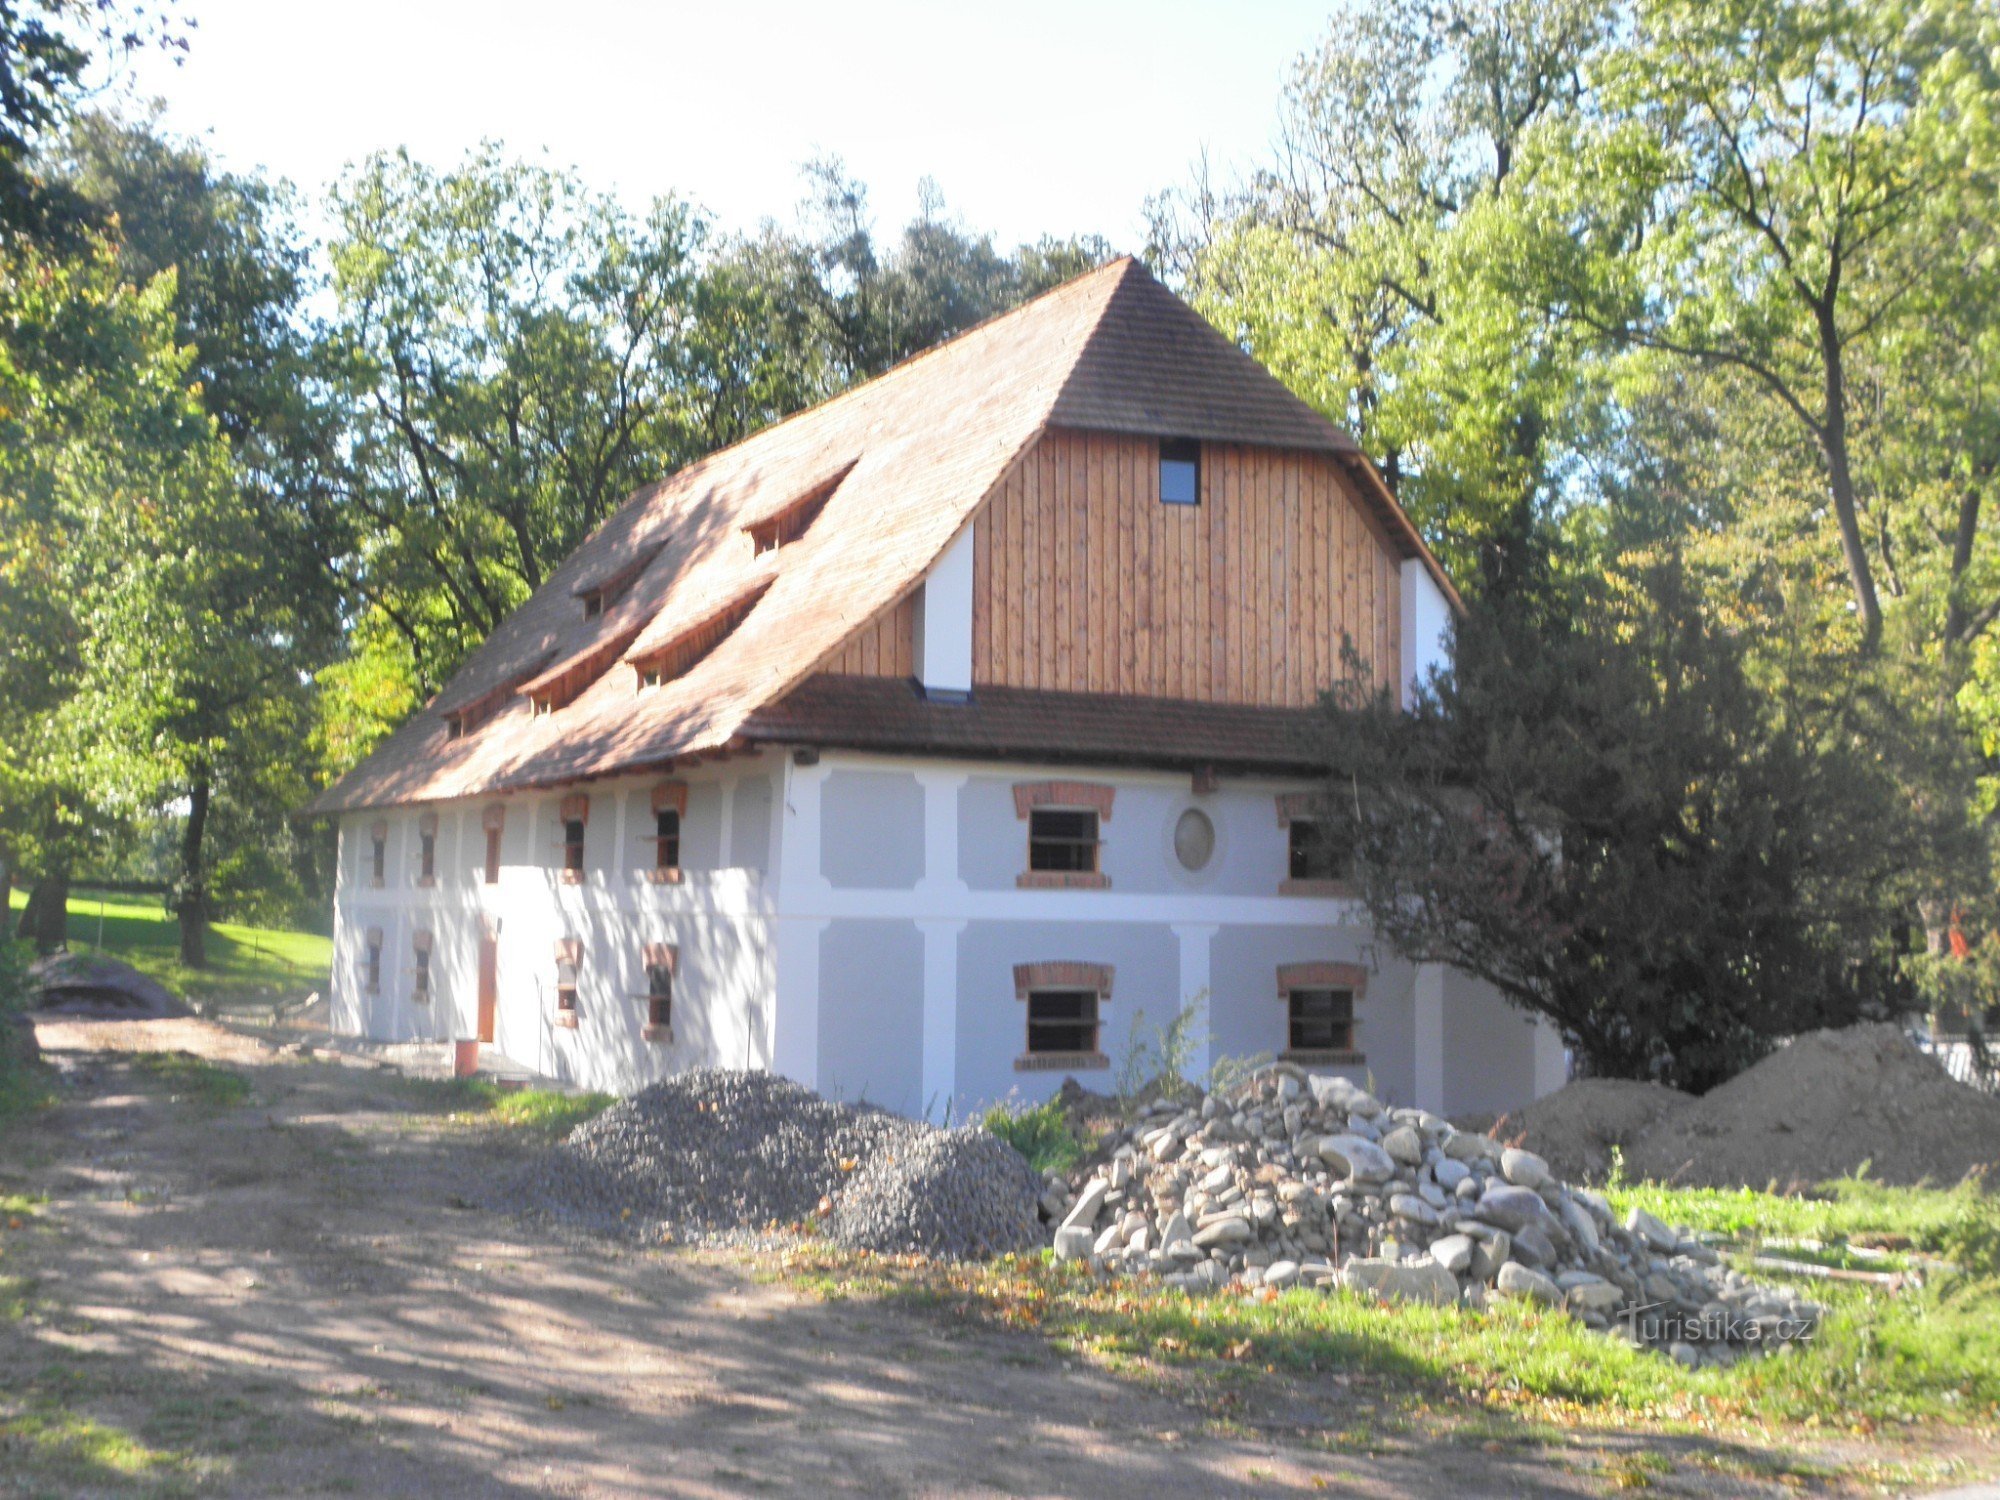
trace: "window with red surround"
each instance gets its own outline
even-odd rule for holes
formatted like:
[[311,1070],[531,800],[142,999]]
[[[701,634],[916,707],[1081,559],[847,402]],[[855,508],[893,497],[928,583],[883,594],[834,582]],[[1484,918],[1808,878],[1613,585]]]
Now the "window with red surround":
[[562,839],[562,858],[561,873],[564,883],[580,884],[584,877],[585,841],[590,802],[586,794],[576,794],[563,798],[558,809]]
[[433,938],[428,930],[419,929],[413,934],[414,968],[412,987],[412,1001],[426,1004],[431,999],[431,965]]
[[1025,1049],[1015,1062],[1017,1070],[1061,1069],[1072,1070],[1107,1068],[1110,1061],[1101,1049],[1102,1006],[1109,1000],[1113,974],[1112,966],[1068,961],[1057,961],[1014,966],[1016,999],[1025,1005]]
[[419,820],[420,856],[419,885],[430,886],[436,884],[436,851],[439,817],[435,812],[425,812]]
[[1281,793],[1276,800],[1279,825],[1287,829],[1287,869],[1279,887],[1281,894],[1348,896],[1353,894],[1353,851],[1349,842],[1327,830],[1322,814],[1322,798],[1315,792]]
[[501,839],[505,818],[505,805],[489,805],[482,814],[482,819],[485,836],[485,858],[484,879],[486,884],[493,885],[499,882],[501,863]]
[[688,789],[684,782],[666,781],[655,785],[650,796],[655,826],[651,837],[653,864],[646,877],[654,883],[678,883],[681,879],[681,825],[686,812]]
[[1278,966],[1278,996],[1287,1006],[1285,1059],[1299,1062],[1350,1066],[1366,1061],[1355,1042],[1356,1008],[1365,991],[1366,969],[1358,964],[1321,961]]
[[1021,888],[1104,889],[1110,882],[1100,869],[1101,823],[1110,817],[1115,789],[1106,785],[1069,781],[1016,784],[1013,789],[1017,815],[1028,821],[1028,867],[1016,879]]
[[642,1031],[644,1039],[651,1042],[669,1042],[673,1041],[672,1024],[672,1009],[678,964],[678,952],[676,944],[650,943],[644,947],[644,961],[647,983],[646,1000],[648,1008],[647,1021]]
[[556,1010],[553,1020],[556,1025],[572,1029],[578,1025],[578,992],[583,945],[579,939],[566,938],[557,941],[555,948],[556,973],[555,990]]

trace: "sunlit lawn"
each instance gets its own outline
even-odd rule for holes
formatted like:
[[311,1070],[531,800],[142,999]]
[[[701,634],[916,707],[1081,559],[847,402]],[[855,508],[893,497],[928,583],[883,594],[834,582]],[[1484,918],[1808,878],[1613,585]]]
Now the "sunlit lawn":
[[[73,890],[69,902],[69,942],[74,953],[105,952],[156,978],[199,1007],[226,1010],[263,1009],[327,988],[331,964],[331,940],[322,934],[221,923],[211,926],[208,944],[209,967],[197,972],[179,963],[179,923],[152,897]],[[15,913],[25,904],[26,892],[16,889],[10,901]]]

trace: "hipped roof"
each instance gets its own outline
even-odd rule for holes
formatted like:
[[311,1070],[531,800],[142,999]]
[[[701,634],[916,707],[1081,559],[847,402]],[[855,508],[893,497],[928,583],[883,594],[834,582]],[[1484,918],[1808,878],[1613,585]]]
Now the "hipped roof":
[[[1337,453],[1361,476],[1362,497],[1406,557],[1421,557],[1450,597],[1450,584],[1347,434],[1299,399],[1130,258],[1116,260],[636,493],[471,655],[448,687],[310,805],[318,813],[467,797],[639,770],[729,748],[755,713],[776,704],[853,632],[916,585],[1022,453],[1050,426],[1226,441]],[[679,677],[643,690],[629,662],[657,653],[754,595],[748,614]],[[756,555],[747,530],[839,476],[822,513],[801,538]],[[522,687],[602,659],[608,666],[571,701],[537,716]],[[577,595],[638,566],[637,575],[597,617],[586,620]],[[491,712],[455,738],[447,723],[468,708]]]

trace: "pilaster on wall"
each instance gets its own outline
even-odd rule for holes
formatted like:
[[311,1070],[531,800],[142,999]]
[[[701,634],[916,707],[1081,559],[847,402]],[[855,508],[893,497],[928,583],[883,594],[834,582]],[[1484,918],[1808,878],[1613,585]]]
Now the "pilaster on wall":
[[956,1062],[958,995],[958,938],[968,925],[964,920],[920,920],[917,924],[924,941],[924,980],[922,1034],[922,1108],[926,1117],[948,1123],[956,1091]]
[[1416,967],[1414,979],[1414,1102],[1417,1108],[1441,1114],[1445,1107],[1444,1068],[1444,1001],[1445,969],[1439,964],[1421,964]]
[[918,892],[936,895],[965,895],[969,889],[960,874],[959,849],[959,795],[969,778],[966,772],[958,770],[920,769],[915,773],[924,795],[924,873],[917,885]]
[[969,524],[959,533],[926,575],[916,604],[915,647],[917,676],[927,692],[961,695],[971,692],[972,681],[975,526]]
[[1568,1059],[1560,1033],[1553,1023],[1539,1016],[1534,1019],[1534,1055],[1533,1096],[1539,1098],[1564,1086],[1568,1081]]
[[1219,930],[1219,924],[1180,924],[1172,925],[1179,944],[1179,1002],[1182,1013],[1198,1006],[1203,1014],[1191,1023],[1197,1030],[1197,1043],[1184,1063],[1184,1074],[1191,1082],[1204,1083],[1214,1067],[1213,1002],[1211,982],[1211,941]]
[[772,821],[782,825],[774,904],[775,944],[775,981],[761,1040],[763,1056],[746,1059],[746,1066],[763,1066],[812,1088],[818,1087],[820,939],[830,922],[820,914],[831,888],[821,869],[823,788],[830,768],[822,764],[800,765],[793,761],[784,768],[780,816]]

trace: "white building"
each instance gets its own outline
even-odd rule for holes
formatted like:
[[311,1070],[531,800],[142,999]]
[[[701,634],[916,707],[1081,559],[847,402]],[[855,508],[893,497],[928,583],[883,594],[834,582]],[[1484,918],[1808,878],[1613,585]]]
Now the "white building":
[[478,1036],[542,1073],[620,1091],[699,1063],[773,1068],[830,1094],[931,1114],[1052,1091],[1067,1074],[1108,1089],[1132,1040],[1205,1002],[1196,1069],[1224,1055],[1278,1054],[1371,1080],[1385,1097],[1451,1113],[1509,1109],[1563,1082],[1558,1039],[1464,974],[1405,962],[1376,942],[1330,851],[1309,836],[1318,766],[1312,704],[1338,671],[1344,639],[1394,688],[1437,661],[1456,595],[1355,445],[1127,259],[1105,267],[638,494],[473,656],[452,685],[315,804],[341,824],[333,1005],[336,1030],[394,1039]]

